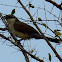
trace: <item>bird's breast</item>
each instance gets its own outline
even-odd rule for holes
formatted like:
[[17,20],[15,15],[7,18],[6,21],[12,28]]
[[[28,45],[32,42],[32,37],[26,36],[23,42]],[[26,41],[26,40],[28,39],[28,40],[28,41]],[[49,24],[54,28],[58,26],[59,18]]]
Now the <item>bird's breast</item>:
[[19,32],[15,30],[13,25],[15,24],[11,23],[10,22],[9,27],[10,30],[13,34],[14,35],[23,39],[30,39],[30,36],[21,32]]

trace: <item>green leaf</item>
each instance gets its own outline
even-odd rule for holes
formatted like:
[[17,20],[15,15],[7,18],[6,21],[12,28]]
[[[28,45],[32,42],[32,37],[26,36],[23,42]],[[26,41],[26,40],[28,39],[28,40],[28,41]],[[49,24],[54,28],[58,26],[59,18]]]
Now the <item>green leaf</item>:
[[42,25],[46,27],[47,27],[47,26],[44,22]]
[[32,53],[33,53],[35,49],[33,49],[29,52]]
[[62,33],[58,32],[58,30],[54,30],[54,33],[57,35],[55,37],[61,36],[62,34]]
[[32,49],[31,52],[32,53],[35,51]]
[[51,55],[52,54],[48,53],[49,57],[49,61],[51,61]]
[[56,36],[57,35],[61,36],[62,34],[60,32],[56,32]]

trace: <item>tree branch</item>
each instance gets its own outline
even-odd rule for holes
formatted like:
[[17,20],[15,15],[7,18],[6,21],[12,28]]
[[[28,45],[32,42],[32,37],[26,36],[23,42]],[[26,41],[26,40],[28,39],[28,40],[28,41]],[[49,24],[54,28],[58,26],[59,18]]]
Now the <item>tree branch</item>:
[[45,39],[47,43],[55,54],[58,59],[62,62],[62,59],[53,47],[50,43],[49,41],[39,28],[36,23],[35,21],[34,23],[34,20],[30,13],[29,12],[26,8],[22,3],[20,0],[17,0],[23,8],[27,13],[32,21],[33,21],[33,23],[38,30],[44,38]]
[[5,31],[9,29],[6,28],[0,28],[0,30]]
[[62,7],[55,2],[51,0],[46,0],[46,1],[51,3],[55,6],[61,10],[62,10]]
[[[45,62],[34,55],[31,54],[25,50],[21,44],[10,31],[8,27],[9,26],[5,25],[8,29],[7,29],[9,33],[10,33],[12,37],[15,41],[15,42],[4,36],[5,35],[0,34],[0,38],[1,37],[7,40],[8,40],[13,44],[19,48],[20,48],[20,52],[21,50],[25,58],[26,62],[30,62],[28,57],[27,54],[31,56],[33,58],[37,60],[38,61],[43,62]],[[2,18],[2,22],[5,24],[7,23],[3,21],[6,21],[4,20],[6,19]],[[2,30],[6,30],[6,28],[0,28]],[[2,13],[0,16],[1,17],[2,17]]]
[[[20,51],[23,51],[24,55],[25,55],[26,55],[26,53],[29,55],[33,58],[37,60],[38,61],[43,62],[45,62],[34,55],[31,54],[25,50],[21,44],[21,43],[14,42],[8,38],[1,34],[0,33],[0,38],[1,36],[4,40],[5,39],[9,41],[16,46],[20,48]],[[26,56],[24,57],[26,57],[27,60],[27,57]]]
[[[1,34],[0,35],[1,37],[5,39],[10,41],[11,43],[15,45],[20,43],[21,44],[11,32],[9,28],[7,23],[6,23],[5,19],[0,12],[0,16],[2,20],[2,21],[8,29],[8,31],[12,37],[15,41],[15,42],[11,40],[10,40]],[[21,50],[25,58],[26,62],[30,62],[26,52],[25,52]],[[24,49],[22,45],[19,46],[23,49]],[[17,47],[18,47],[18,46],[17,45]]]

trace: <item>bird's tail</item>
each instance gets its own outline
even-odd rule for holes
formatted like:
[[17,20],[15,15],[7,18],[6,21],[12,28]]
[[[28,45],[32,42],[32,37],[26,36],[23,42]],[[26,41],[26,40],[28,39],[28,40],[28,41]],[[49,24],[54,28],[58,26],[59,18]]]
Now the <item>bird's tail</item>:
[[[60,43],[60,40],[56,38],[45,37],[49,40],[49,41],[57,43]],[[32,38],[39,39],[43,39],[45,38],[41,35],[37,34],[34,35],[34,34],[30,37]]]

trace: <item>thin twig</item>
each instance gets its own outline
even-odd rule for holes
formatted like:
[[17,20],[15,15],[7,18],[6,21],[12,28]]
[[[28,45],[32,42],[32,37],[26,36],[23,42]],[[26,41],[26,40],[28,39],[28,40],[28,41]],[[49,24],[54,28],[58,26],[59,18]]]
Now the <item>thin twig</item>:
[[0,30],[4,31],[9,29],[5,28],[0,28]]
[[[7,22],[5,21],[5,17],[2,16],[2,14],[0,13],[0,17],[2,19],[2,22],[5,24],[6,27],[7,27],[8,31],[14,40],[14,41],[11,41],[2,35],[0,35],[2,37],[5,39],[9,40],[11,43],[18,47],[18,44],[20,44],[20,46],[23,49],[24,49],[20,42],[16,39],[16,37],[13,35],[13,33],[11,33],[10,29],[9,29]],[[28,58],[27,53],[22,50],[21,50],[25,58],[26,62],[30,62],[28,57]],[[16,41],[14,42],[14,41]]]
[[58,59],[62,62],[62,59],[57,52],[50,43],[49,41],[42,32],[37,25],[35,21],[34,23],[34,20],[30,13],[29,12],[25,7],[20,0],[18,0],[18,1],[25,11],[26,11],[30,18],[33,22],[33,23],[38,30],[43,36],[47,43],[55,54]]
[[62,7],[55,2],[51,0],[46,0],[46,1],[51,3],[55,6],[61,10],[62,10]]
[[[5,39],[9,41],[16,46],[20,48],[21,52],[22,50],[24,54],[26,53],[32,57],[33,58],[41,62],[45,62],[34,55],[31,54],[25,50],[21,44],[21,43],[14,42],[8,38],[1,34],[0,33],[0,38],[1,36],[4,40]],[[22,47],[21,48],[21,46],[22,46]],[[26,59],[27,59],[27,58],[26,57]]]

